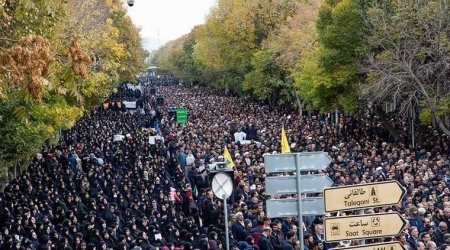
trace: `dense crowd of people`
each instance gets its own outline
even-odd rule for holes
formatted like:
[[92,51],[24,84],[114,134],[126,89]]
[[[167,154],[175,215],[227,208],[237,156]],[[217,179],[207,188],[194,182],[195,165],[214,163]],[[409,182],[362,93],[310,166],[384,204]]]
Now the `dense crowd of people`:
[[[265,213],[265,201],[270,197],[265,194],[264,154],[280,153],[281,126],[285,126],[292,152],[326,151],[334,161],[325,171],[337,186],[396,179],[407,188],[407,196],[398,205],[367,209],[367,213],[398,211],[409,222],[398,237],[368,240],[364,243],[380,242],[397,240],[408,249],[450,249],[450,193],[449,138],[431,127],[423,131],[423,141],[415,149],[410,145],[407,131],[402,130],[402,124],[392,120],[401,133],[401,141],[392,141],[376,116],[343,116],[335,123],[331,115],[310,113],[301,117],[294,112],[283,111],[218,92],[209,88],[177,85],[172,79],[170,84],[155,78],[145,78],[141,90],[131,90],[124,85],[102,105],[87,114],[70,129],[66,130],[58,145],[43,148],[23,174],[11,182],[0,195],[0,249],[159,249],[163,250],[198,249],[225,249],[223,201],[214,197],[210,183],[209,163],[223,162],[224,146],[228,148],[235,165],[233,172],[234,188],[232,196],[228,199],[230,243],[231,249],[290,250],[320,250],[347,245],[358,245],[357,241],[330,243],[324,241],[323,228],[324,215],[304,218],[304,224],[299,228],[297,218],[268,218]],[[177,124],[172,107],[186,107],[189,111],[187,124]],[[138,102],[137,109],[125,109],[123,102]],[[298,230],[305,230],[304,239],[298,239]]]

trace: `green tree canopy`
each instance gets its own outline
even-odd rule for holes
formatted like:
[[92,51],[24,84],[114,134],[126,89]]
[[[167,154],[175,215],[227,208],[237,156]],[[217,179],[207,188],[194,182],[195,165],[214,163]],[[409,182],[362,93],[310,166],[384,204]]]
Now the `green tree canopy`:
[[0,139],[2,143],[0,150],[0,166],[1,170],[20,164],[24,165],[46,140],[55,137],[57,131],[71,126],[86,110],[90,109],[105,99],[120,80],[134,81],[136,75],[144,70],[146,66],[144,60],[147,55],[142,48],[138,30],[125,14],[120,0],[88,0],[84,1],[70,0],[63,1],[57,0],[0,0]]
[[328,0],[323,3],[320,9],[318,19],[316,23],[318,43],[298,62],[298,66],[294,73],[295,81],[300,92],[302,98],[311,108],[326,111],[330,111],[342,108],[347,111],[351,112],[355,109],[357,104],[359,76],[357,71],[356,64],[359,55],[358,53],[364,45],[363,27],[363,8],[358,0]]

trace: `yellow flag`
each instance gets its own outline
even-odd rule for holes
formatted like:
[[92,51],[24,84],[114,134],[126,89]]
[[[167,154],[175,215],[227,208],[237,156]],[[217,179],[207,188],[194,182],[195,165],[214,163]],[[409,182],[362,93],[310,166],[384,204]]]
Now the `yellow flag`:
[[282,126],[281,143],[281,152],[284,153],[288,153],[292,152],[290,150],[290,146],[289,146],[287,138],[285,128],[284,130],[284,126]]
[[226,146],[225,146],[224,150],[224,154],[223,155],[228,167],[232,169],[236,166],[235,165],[228,150]]

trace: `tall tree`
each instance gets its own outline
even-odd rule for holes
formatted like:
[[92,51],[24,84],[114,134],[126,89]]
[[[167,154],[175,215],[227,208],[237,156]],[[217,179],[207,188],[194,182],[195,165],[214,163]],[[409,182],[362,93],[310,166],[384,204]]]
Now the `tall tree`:
[[302,1],[304,0],[296,2],[295,12],[293,16],[287,16],[285,25],[280,26],[276,34],[268,37],[265,42],[264,45],[270,53],[274,54],[276,64],[285,71],[292,73],[297,63],[300,59],[305,51],[307,51],[313,44],[317,40],[316,23],[318,16],[319,9],[323,1],[322,0]]
[[245,76],[242,86],[243,90],[250,93],[258,98],[262,100],[269,100],[269,104],[272,105],[276,99],[280,99],[275,96],[281,94],[280,91],[284,85],[284,79],[285,75],[275,63],[275,58],[274,54],[269,53],[263,49],[254,53],[252,59],[251,64],[253,69],[248,73]]
[[156,52],[153,58],[153,62],[163,69],[168,71],[187,82],[200,81],[203,79],[201,77],[202,73],[198,64],[195,60],[193,53],[193,51],[195,44],[196,34],[195,28],[188,34],[184,35],[177,39],[169,42]]
[[[110,93],[122,74],[124,80],[134,80],[136,74],[145,68],[144,60],[145,54],[141,46],[138,31],[126,17],[120,0],[88,0],[84,1],[66,0],[0,0],[0,140],[2,144],[0,148],[0,181],[4,176],[5,170],[19,164],[23,166],[45,141],[55,137],[57,131],[70,127],[85,111],[100,103]],[[77,7],[75,12],[72,7]]]
[[318,41],[303,58],[301,58],[295,71],[294,70],[295,81],[303,99],[312,109],[319,109],[323,111],[331,111],[341,108],[349,112],[353,111],[357,105],[358,89],[360,78],[357,71],[356,64],[360,51],[364,44],[363,23],[363,6],[359,0],[325,0],[320,9],[318,18],[316,25],[318,36]]
[[439,127],[445,134],[450,135],[449,128],[445,126],[439,114],[450,111],[448,103],[450,99],[450,85],[448,81],[450,74],[450,0],[433,0],[425,1],[407,0],[405,1],[395,1],[391,4],[376,5],[370,9],[367,19],[368,42],[367,55],[361,67],[368,75],[368,83],[363,86],[363,92],[367,99],[375,103],[381,103],[395,99],[398,104],[397,114],[405,116],[412,105],[423,104],[425,112],[429,111],[436,121]]
[[145,59],[149,56],[148,52],[143,49],[142,44],[142,40],[139,34],[139,29],[134,26],[130,18],[126,13],[125,9],[121,5],[117,5],[112,8],[111,15],[111,20],[113,21],[113,25],[118,29],[119,33],[118,42],[123,44],[125,51],[125,55],[120,61],[121,65],[118,69],[119,76],[121,81],[131,80],[134,81],[138,73],[143,72],[146,68]]
[[252,9],[251,2],[244,0],[219,0],[217,6],[211,10],[206,22],[198,31],[197,42],[194,49],[195,57],[199,59],[204,65],[216,74],[217,78],[217,83],[220,87],[238,90],[243,77],[250,70],[250,59],[253,53],[256,49],[255,18],[255,13]]
[[[301,58],[302,54],[310,45],[315,37],[315,21],[321,1],[322,0],[310,1],[263,1],[259,5],[258,17],[259,23],[263,23],[265,27],[258,34],[265,34],[264,39],[258,51],[254,53],[251,61],[252,71],[247,74],[242,84],[243,90],[253,95],[262,100],[268,100],[270,104],[283,104],[290,107],[296,97],[291,74],[297,61]],[[274,12],[279,14],[274,18]],[[272,11],[267,11],[268,7]]]

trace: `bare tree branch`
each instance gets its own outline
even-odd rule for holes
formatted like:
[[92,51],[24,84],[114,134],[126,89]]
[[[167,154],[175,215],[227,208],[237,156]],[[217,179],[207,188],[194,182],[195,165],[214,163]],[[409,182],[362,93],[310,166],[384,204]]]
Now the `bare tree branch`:
[[366,58],[361,64],[361,70],[369,75],[369,83],[362,86],[362,92],[369,101],[380,103],[394,99],[398,101],[397,114],[402,116],[407,115],[411,103],[418,105],[424,101],[443,132],[450,135],[449,129],[445,127],[438,113],[438,106],[440,101],[450,96],[450,85],[448,81],[450,74],[450,17],[447,10],[450,9],[450,0],[433,0],[422,2],[411,0],[399,1],[397,6],[389,8],[374,8],[369,11],[365,22],[369,31],[368,41],[369,47],[374,53]]

